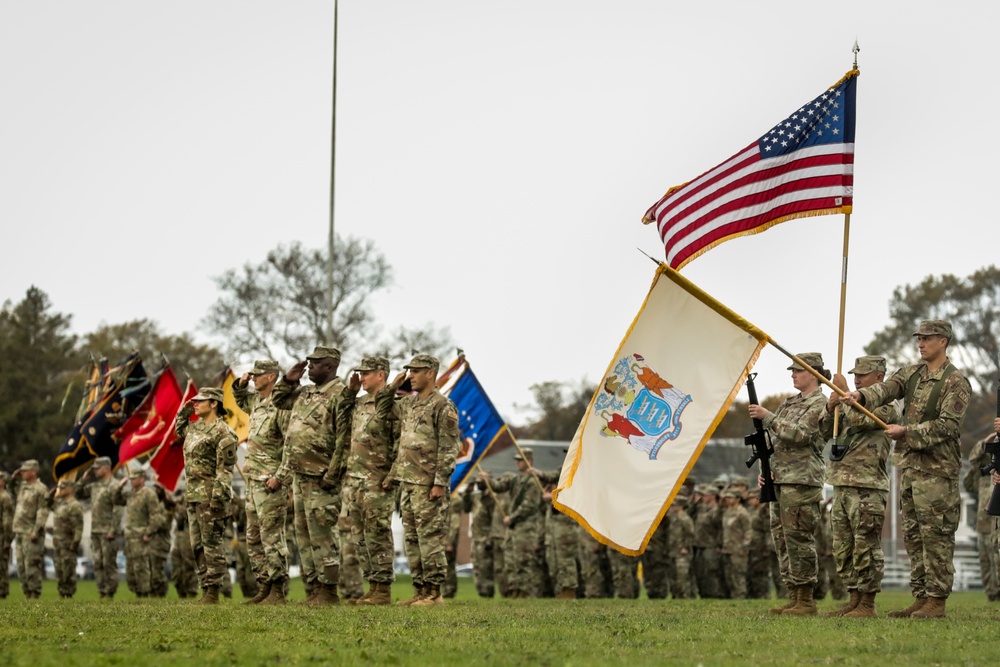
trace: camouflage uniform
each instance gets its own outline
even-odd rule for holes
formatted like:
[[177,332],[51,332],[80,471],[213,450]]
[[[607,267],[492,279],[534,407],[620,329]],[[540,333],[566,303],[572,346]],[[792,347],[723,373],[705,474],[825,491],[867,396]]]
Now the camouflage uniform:
[[0,480],[4,481],[4,485],[0,490],[0,599],[6,598],[9,594],[9,572],[11,545],[14,538],[13,526],[14,508],[13,498],[6,490],[5,486],[9,478],[5,472],[0,471]]
[[[454,404],[435,389],[428,396],[410,395],[398,400],[401,429],[400,442],[397,456],[388,478],[401,484],[400,509],[404,530],[404,541],[414,586],[419,589],[441,587],[448,571],[445,551],[447,536],[447,519],[450,503],[448,492],[438,499],[431,499],[429,495],[433,486],[442,486],[448,490],[460,444],[457,412]],[[414,366],[421,354],[411,362],[410,367]]]
[[[507,580],[505,549],[505,543],[507,528],[502,522],[505,515],[505,509],[510,505],[510,494],[498,492],[494,487],[492,496],[494,496],[493,509],[490,534],[493,546],[493,570],[497,589],[502,597],[508,597],[510,593],[510,587]],[[517,474],[508,472],[499,477],[496,481],[505,483],[514,479]],[[477,485],[488,494],[486,482],[480,481]],[[492,481],[489,486],[492,488]]]
[[813,591],[814,600],[824,600],[828,592],[834,600],[841,600],[847,597],[847,589],[845,583],[838,573],[836,560],[834,554],[833,530],[831,512],[827,508],[826,504],[822,504],[820,512],[820,519],[817,523],[816,536],[817,560],[817,581]]
[[[741,505],[723,508],[721,520],[722,529],[721,552],[721,562],[726,590],[729,599],[747,599],[747,561],[751,530],[751,518],[749,512]],[[738,498],[739,494],[734,491],[725,491],[724,496]]]
[[151,584],[150,593],[151,597],[165,598],[169,588],[169,581],[166,571],[166,564],[170,555],[171,545],[171,526],[175,505],[174,501],[167,496],[164,488],[157,485],[154,491],[162,507],[164,518],[152,535],[150,543]]
[[667,538],[667,545],[668,569],[670,580],[670,591],[673,599],[685,599],[695,597],[691,588],[691,566],[694,549],[694,523],[684,508],[687,499],[679,500],[675,498],[674,502],[668,510],[666,519],[668,523]]
[[[338,418],[350,425],[351,436],[346,475],[344,503],[351,520],[351,536],[356,547],[362,575],[369,583],[390,584],[394,581],[393,565],[394,553],[391,519],[396,497],[393,491],[383,489],[382,483],[389,473],[396,458],[400,424],[395,405],[395,391],[387,386],[377,392],[357,397],[357,391],[347,388],[340,406],[341,413]],[[388,362],[377,358],[381,366],[388,368]]]
[[466,485],[462,495],[463,503],[463,511],[471,516],[471,532],[473,575],[474,585],[479,597],[492,598],[495,593],[494,570],[494,545],[492,533],[492,519],[495,502],[489,491],[478,491],[479,483]]
[[[283,377],[273,387],[272,400],[279,408],[291,410],[285,438],[285,452],[277,477],[284,482],[291,478],[294,500],[296,539],[303,565],[303,578],[311,588],[319,583],[335,597],[340,575],[340,556],[338,526],[341,510],[341,483],[346,459],[340,422],[337,413],[346,388],[342,379],[335,377],[320,385],[299,386]],[[340,353],[332,348],[319,348],[307,358],[312,360],[334,355],[339,361]]]
[[[703,501],[694,524],[694,552],[693,567],[700,597],[710,599],[723,597],[720,551],[721,547],[721,507],[705,505]],[[715,494],[715,490],[706,485],[701,488],[702,496]]]
[[[190,537],[201,587],[207,591],[220,588],[229,577],[224,544],[225,526],[230,516],[230,504],[232,497],[232,467],[235,462],[236,435],[220,417],[210,423],[202,420],[193,423],[188,420],[193,410],[189,402],[180,409],[176,421],[176,435],[183,440],[186,477],[185,493]],[[221,389],[204,389],[193,400],[215,400],[222,404]]]
[[646,549],[640,557],[642,568],[642,583],[649,599],[664,599],[669,595],[670,587],[670,570],[671,564],[669,554],[669,517],[665,515],[648,541]]
[[[125,536],[126,580],[129,590],[139,597],[147,597],[151,591],[152,582],[151,565],[152,537],[169,519],[162,505],[153,490],[145,486],[128,494],[124,493],[122,483],[114,488],[113,496],[115,504],[125,505]],[[140,473],[144,480],[145,475]]]
[[[43,483],[37,479],[30,483],[23,482],[20,478],[12,478],[13,486],[16,491],[16,500],[13,527],[16,539],[16,556],[19,578],[24,595],[29,598],[36,598],[40,596],[44,574],[43,562],[45,538],[45,526],[49,513],[47,502],[47,489]],[[26,461],[22,469],[33,464],[37,471],[37,461]]]
[[[907,435],[896,443],[901,469],[900,498],[905,546],[910,559],[911,572],[910,585],[915,598],[947,598],[951,592],[954,572],[953,559],[956,532],[960,515],[959,475],[960,469],[960,434],[971,394],[969,381],[946,360],[945,365],[932,373],[925,363],[910,365],[896,371],[884,382],[859,390],[865,405],[870,409],[898,399],[906,400],[902,420]],[[942,384],[936,405],[928,404],[939,380]],[[911,377],[916,381],[912,396],[906,396]]]
[[613,596],[613,590],[610,564],[606,545],[599,543],[587,530],[579,530],[578,559],[580,563],[581,582],[583,590],[582,597],[589,598],[607,598]]
[[[893,442],[876,423],[858,410],[842,406],[836,446],[842,453],[842,458],[830,461],[826,480],[835,488],[831,516],[833,552],[839,577],[847,589],[867,593],[879,593],[884,570],[884,558],[881,541],[889,487],[887,464]],[[879,357],[860,357],[851,373],[865,374],[885,370],[885,360]],[[899,417],[895,405],[878,407],[873,413],[885,423],[898,423]],[[821,432],[826,439],[833,438],[833,414],[825,410],[820,423]]]
[[448,533],[446,541],[446,552],[447,574],[441,590],[443,598],[453,598],[457,592],[458,580],[457,582],[456,562],[462,524],[463,504],[461,496],[457,493],[450,495],[450,502],[448,516]]
[[197,595],[199,587],[193,549],[189,529],[186,503],[182,496],[177,502],[173,512],[174,528],[173,550],[171,554],[172,576],[178,596],[183,599]]
[[[770,503],[771,528],[783,580],[788,589],[815,585],[818,578],[818,567],[815,534],[820,515],[824,469],[823,450],[825,443],[819,431],[819,422],[825,410],[826,398],[818,387],[807,395],[795,395],[783,401],[779,407],[763,419],[763,424],[771,433],[775,452],[770,463],[774,478],[777,501]],[[813,366],[822,366],[822,358],[816,352],[798,355]],[[798,364],[793,364],[792,368],[799,368]]]
[[[249,415],[249,426],[246,458],[243,473],[246,483],[246,545],[251,568],[258,583],[285,581],[288,576],[288,556],[285,523],[289,505],[287,494],[281,486],[274,492],[266,486],[267,480],[276,476],[281,465],[284,452],[284,434],[288,426],[289,412],[278,408],[271,400],[249,390],[249,383],[235,382],[232,387],[237,406]],[[253,371],[259,370],[260,361]]]
[[[53,532],[54,562],[58,591],[61,597],[70,598],[75,594],[77,587],[76,565],[79,547],[83,532],[83,511],[78,501],[71,497],[57,497],[53,499]],[[59,482],[59,488],[73,488],[73,483],[69,481]]]
[[747,597],[751,599],[770,599],[772,580],[779,597],[788,591],[782,582],[770,526],[769,508],[767,504],[761,504],[752,510],[751,519],[751,535],[749,548],[747,572]]
[[639,557],[626,555],[612,548],[608,548],[608,557],[610,564],[615,597],[622,599],[636,599],[639,595],[639,584],[638,573]]
[[[509,521],[505,538],[505,563],[507,579],[511,598],[531,598],[540,597],[542,593],[542,580],[540,566],[540,549],[544,527],[542,492],[539,481],[530,472],[526,471],[512,478],[507,482],[498,479],[492,483],[494,489],[501,492],[510,491],[511,502],[507,508]],[[520,459],[520,454],[514,457]]]
[[977,541],[982,583],[987,599],[992,602],[1000,599],[1000,554],[997,550],[996,538],[994,534],[994,518],[986,513],[993,491],[993,485],[990,475],[981,475],[980,471],[981,467],[990,465],[991,456],[982,448],[985,442],[993,441],[996,435],[990,435],[984,440],[977,441],[969,453],[970,466],[963,480],[963,486],[970,496],[978,499],[978,508],[976,520]]
[[341,512],[338,522],[338,534],[341,564],[338,584],[341,596],[350,600],[356,600],[364,596],[364,574],[360,559],[358,547],[353,537],[355,526],[354,518],[349,514],[346,505],[342,500]]
[[[76,483],[76,496],[81,499],[90,499],[91,516],[90,533],[92,558],[96,583],[101,598],[113,598],[118,588],[118,572],[117,557],[120,546],[124,508],[113,503],[113,493],[117,483],[112,476],[102,481],[92,477],[85,477]],[[110,459],[106,459],[106,464],[110,466]]]
[[[573,518],[561,512],[553,506],[550,497],[545,503],[544,538],[546,564],[553,583],[553,590],[559,596],[566,598],[576,598],[580,582],[578,573],[577,556],[580,526]],[[550,490],[558,481],[561,473],[559,469],[540,474],[539,480]]]
[[244,598],[254,598],[258,591],[258,580],[253,570],[249,555],[248,542],[248,519],[247,504],[245,500],[238,496],[234,496],[232,504],[235,526],[236,545],[235,549],[236,571],[236,580]]

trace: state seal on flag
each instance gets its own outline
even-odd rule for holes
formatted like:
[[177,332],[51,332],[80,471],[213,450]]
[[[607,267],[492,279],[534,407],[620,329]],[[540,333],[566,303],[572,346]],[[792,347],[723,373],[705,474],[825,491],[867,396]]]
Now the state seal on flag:
[[594,404],[594,414],[606,422],[600,433],[606,437],[625,439],[633,448],[648,455],[650,460],[656,460],[661,447],[668,442],[677,438],[682,431],[681,414],[688,404],[692,402],[692,397],[674,386],[646,364],[643,356],[636,352],[618,360],[602,384],[602,389]]

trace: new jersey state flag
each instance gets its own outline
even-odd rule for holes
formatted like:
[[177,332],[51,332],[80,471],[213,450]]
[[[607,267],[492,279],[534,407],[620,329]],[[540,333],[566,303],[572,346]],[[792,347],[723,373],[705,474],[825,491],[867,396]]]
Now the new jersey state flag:
[[598,540],[628,555],[642,554],[650,538],[711,435],[733,401],[768,338],[766,334],[731,311],[664,264],[659,266],[645,301],[609,365],[569,448],[554,499],[555,508],[573,517]]

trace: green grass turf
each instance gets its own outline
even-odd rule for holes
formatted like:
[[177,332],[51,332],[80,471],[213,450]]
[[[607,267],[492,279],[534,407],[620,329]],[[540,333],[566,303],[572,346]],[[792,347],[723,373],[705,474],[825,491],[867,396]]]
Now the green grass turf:
[[[551,665],[990,665],[1000,661],[998,606],[987,603],[982,592],[957,593],[948,602],[948,618],[939,622],[884,618],[886,612],[910,604],[907,592],[882,593],[877,600],[879,619],[860,621],[817,617],[792,618],[767,615],[771,601],[577,600],[479,600],[469,579],[461,579],[459,595],[442,607],[417,609],[400,607],[361,608],[344,605],[318,609],[295,605],[268,607],[239,605],[239,591],[216,607],[199,607],[172,594],[165,600],[138,600],[122,586],[115,601],[99,601],[93,581],[83,582],[74,600],[59,600],[53,582],[47,581],[40,601],[25,601],[14,580],[10,598],[0,601],[0,665]],[[403,577],[393,587],[394,599],[408,598],[412,588]],[[300,580],[292,586],[292,599],[304,598]],[[820,603],[821,613],[842,604],[829,600]]]

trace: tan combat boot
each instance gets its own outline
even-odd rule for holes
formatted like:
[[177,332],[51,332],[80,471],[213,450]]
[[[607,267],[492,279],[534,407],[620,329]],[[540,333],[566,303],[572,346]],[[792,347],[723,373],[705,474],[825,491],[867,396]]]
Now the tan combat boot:
[[245,605],[254,604],[259,604],[269,596],[271,589],[271,581],[265,582],[258,582],[258,590],[256,594],[253,598],[244,601],[241,603]]
[[576,599],[577,595],[575,589],[571,588],[564,588],[556,595],[556,599]]
[[435,606],[444,604],[444,600],[441,594],[440,585],[431,584],[424,587],[425,593],[423,597],[412,604],[413,607]]
[[391,592],[391,583],[384,583],[372,582],[368,596],[358,601],[358,606],[388,605],[392,603]]
[[396,604],[399,606],[409,606],[414,604],[425,596],[425,586],[414,586],[415,591],[414,596],[409,599],[398,601]]
[[917,596],[908,608],[900,610],[887,613],[887,617],[892,618],[907,618],[924,606],[929,599],[925,596]]
[[856,589],[849,589],[849,601],[842,607],[824,614],[827,617],[836,617],[845,615],[857,607],[861,599],[861,593]]
[[286,598],[284,586],[286,580],[284,578],[280,578],[268,583],[269,591],[270,591],[268,597],[261,601],[259,604],[266,605],[282,605],[286,604]]
[[781,614],[786,610],[791,608],[797,604],[798,588],[792,586],[789,590],[788,602],[782,606],[770,609],[768,613],[776,615]]
[[844,615],[847,618],[873,618],[878,617],[875,608],[875,602],[876,592],[866,592],[861,594],[860,601],[854,610]]
[[910,615],[910,618],[933,619],[946,618],[945,610],[946,598],[940,597],[928,597],[925,603],[921,608]]
[[814,586],[809,584],[798,586],[797,601],[795,605],[783,611],[782,615],[802,616],[809,615],[817,615],[817,606],[813,594]]
[[337,584],[332,584],[320,583],[318,592],[309,606],[325,606],[339,604],[340,599],[337,593]]
[[207,586],[203,598],[198,601],[198,604],[206,605],[219,603],[219,592],[220,588],[217,584],[212,586]]

